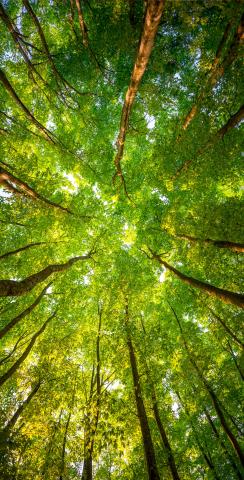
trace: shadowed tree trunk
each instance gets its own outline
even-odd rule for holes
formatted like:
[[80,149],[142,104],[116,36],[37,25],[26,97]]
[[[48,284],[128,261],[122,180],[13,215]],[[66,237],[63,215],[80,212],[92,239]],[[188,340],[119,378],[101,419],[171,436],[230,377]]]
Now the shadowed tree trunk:
[[84,19],[82,11],[81,6],[80,0],[75,0],[78,13],[79,22],[80,28],[82,35],[83,40],[83,44],[86,48],[88,45],[88,39],[87,28]]
[[228,334],[229,335],[230,335],[235,342],[243,348],[244,348],[244,344],[239,340],[235,334],[226,324],[221,317],[214,312],[210,307],[209,310],[213,316],[222,326]]
[[0,260],[8,257],[15,254],[33,247],[45,244],[47,244],[47,242],[37,242],[33,243],[26,245],[23,247],[18,248],[18,249],[7,252],[4,254],[0,255]]
[[42,270],[28,277],[23,280],[18,281],[12,280],[0,280],[0,296],[18,296],[22,295],[31,290],[38,284],[42,282],[53,273],[65,271],[67,269],[77,262],[82,260],[86,260],[92,257],[90,252],[89,254],[72,258],[63,264],[56,264],[50,265]]
[[63,477],[65,469],[65,454],[67,439],[67,435],[70,421],[71,415],[71,410],[69,413],[65,427],[64,437],[63,440],[62,451],[61,464],[60,471],[60,475],[59,479],[62,480],[63,480],[64,477]]
[[[207,83],[201,91],[196,100],[195,104],[191,108],[184,120],[182,127],[183,131],[187,129],[192,121],[195,117],[198,111],[202,101],[208,90],[207,87],[210,84],[212,84],[212,89],[216,81],[213,85],[213,79],[216,75],[216,71],[220,62],[222,55],[224,49],[229,38],[230,33],[233,25],[233,19],[227,23],[225,30],[221,39],[214,59],[208,76]],[[222,70],[222,75],[224,72]],[[218,77],[219,79],[220,72]]]
[[41,383],[39,382],[38,382],[31,391],[27,398],[24,401],[19,407],[13,416],[8,422],[5,427],[4,426],[3,432],[9,433],[10,431],[15,425],[26,406],[29,404],[35,394],[36,394],[40,387]]
[[236,452],[240,460],[243,467],[244,467],[244,456],[241,448],[239,443],[237,439],[231,430],[226,420],[221,407],[218,399],[215,393],[210,385],[202,373],[195,359],[195,355],[191,352],[189,348],[184,334],[181,325],[179,318],[176,313],[172,306],[170,307],[175,317],[179,327],[183,341],[185,347],[190,361],[192,365],[205,387],[210,397],[221,425],[227,436],[229,440]]
[[[49,206],[51,206],[70,214],[74,214],[68,209],[47,199],[43,196],[37,192],[25,182],[19,179],[12,174],[4,168],[0,167],[0,186],[2,182],[4,188],[5,188],[13,193],[17,194],[24,195],[33,200],[39,200],[43,202]],[[17,187],[13,187],[13,183]]]
[[210,425],[213,431],[214,435],[219,443],[222,449],[232,466],[232,467],[236,474],[239,480],[242,480],[243,478],[241,472],[239,471],[237,466],[233,460],[232,456],[231,456],[226,447],[224,442],[221,440],[220,435],[210,415],[206,409],[204,411]]
[[18,106],[19,106],[31,123],[35,125],[35,127],[39,129],[44,137],[45,137],[45,139],[54,144],[56,142],[52,133],[37,120],[34,116],[28,109],[21,100],[17,94],[6,76],[4,72],[0,69],[0,81]]
[[244,108],[242,105],[237,112],[229,118],[225,125],[218,130],[210,139],[210,140],[205,143],[204,146],[199,149],[196,153],[194,157],[187,160],[178,168],[176,172],[172,178],[174,181],[181,173],[186,171],[196,158],[200,156],[210,147],[215,144],[218,140],[223,138],[230,130],[236,126],[243,120],[244,116]]
[[51,281],[41,292],[39,295],[31,305],[26,309],[14,318],[4,327],[0,330],[0,339],[4,337],[15,325],[19,323],[19,321],[32,312],[37,305],[38,305],[45,294],[47,290],[52,283]]
[[44,331],[47,325],[52,319],[56,314],[56,312],[50,316],[42,326],[33,336],[30,342],[27,347],[19,358],[5,374],[0,377],[0,386],[2,386],[18,369],[25,360],[32,349],[37,339]]
[[136,358],[133,345],[130,334],[129,323],[129,316],[128,303],[126,302],[125,322],[125,326],[127,339],[127,343],[129,354],[134,387],[135,398],[142,436],[145,457],[148,475],[149,480],[160,480],[159,473],[157,467],[156,460],[153,443],[150,430],[147,416],[143,400]]
[[217,298],[223,302],[228,304],[232,304],[244,309],[244,295],[236,293],[216,287],[212,285],[198,280],[194,278],[188,276],[182,273],[169,264],[165,261],[161,259],[161,257],[150,250],[152,254],[154,259],[156,259],[159,263],[172,272],[185,283],[195,288],[200,289],[211,296]]
[[164,0],[148,0],[143,29],[136,59],[131,77],[131,81],[127,90],[121,116],[119,134],[117,140],[117,153],[114,162],[116,170],[113,181],[117,176],[120,178],[126,194],[127,194],[125,183],[121,167],[121,163],[123,156],[125,139],[128,128],[129,120],[131,109],[141,81],[147,66],[150,57],[160,20],[163,12]]
[[228,249],[236,253],[240,253],[244,252],[244,244],[229,241],[225,241],[209,239],[202,239],[198,237],[194,237],[186,234],[174,234],[175,237],[181,239],[188,241],[192,243],[202,243],[207,245],[211,245],[215,246],[219,248],[223,248]]

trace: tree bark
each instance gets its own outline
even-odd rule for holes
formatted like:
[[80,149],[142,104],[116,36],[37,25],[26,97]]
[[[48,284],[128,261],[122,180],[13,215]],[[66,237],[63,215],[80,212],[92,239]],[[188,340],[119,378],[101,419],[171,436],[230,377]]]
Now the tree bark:
[[201,243],[213,245],[219,248],[225,248],[230,250],[236,253],[243,253],[244,251],[244,244],[229,241],[225,241],[209,239],[203,239],[185,234],[175,234],[176,237],[182,239],[186,240],[193,243],[201,242]]
[[151,251],[153,258],[157,260],[159,263],[172,272],[185,283],[195,288],[200,289],[211,296],[217,298],[223,302],[228,304],[232,304],[244,309],[244,295],[232,292],[212,285],[188,276],[182,273],[166,262],[166,261],[162,260],[160,256]]
[[84,19],[81,7],[80,0],[76,0],[76,4],[78,15],[80,28],[82,35],[83,41],[83,45],[86,47],[88,47],[88,39],[87,28]]
[[117,175],[120,178],[126,192],[126,187],[121,167],[121,163],[123,156],[125,139],[128,128],[130,114],[133,103],[139,87],[139,85],[146,69],[153,47],[154,41],[162,14],[164,4],[164,0],[148,0],[143,29],[140,41],[137,57],[134,66],[129,86],[127,90],[121,116],[119,134],[117,140],[117,153],[114,162],[116,170],[114,177],[114,181]]
[[216,134],[216,138],[220,138],[222,139],[228,132],[242,121],[244,117],[244,106],[241,106],[237,112],[229,118],[227,122]]
[[0,296],[18,296],[22,295],[31,290],[38,284],[42,282],[53,273],[60,272],[64,271],[70,267],[75,263],[81,260],[86,260],[90,258],[91,254],[89,254],[72,258],[63,264],[56,264],[50,265],[42,270],[28,277],[23,280],[18,281],[12,280],[0,280]]
[[129,316],[128,305],[126,302],[126,309],[125,324],[127,339],[127,343],[129,354],[134,387],[134,391],[137,409],[143,441],[143,445],[147,469],[148,475],[149,480],[160,480],[159,473],[157,467],[155,454],[150,430],[146,412],[143,400],[136,358],[130,334],[128,322],[129,322]]
[[70,420],[71,416],[71,412],[70,410],[68,417],[65,428],[64,436],[63,440],[62,451],[61,464],[60,471],[60,475],[59,479],[62,480],[63,480],[64,477],[63,477],[65,469],[65,452],[67,440],[67,436]]
[[52,283],[51,281],[41,292],[39,295],[31,305],[26,309],[14,318],[6,325],[0,331],[0,339],[4,337],[15,325],[19,323],[20,320],[32,312],[37,305],[38,305],[45,294],[47,290]]
[[[47,199],[37,192],[25,182],[16,177],[4,168],[0,167],[0,184],[2,183],[5,188],[15,193],[27,196],[33,200],[39,200],[43,202],[49,206],[51,206],[70,214],[73,214],[69,209]],[[13,187],[12,184],[15,184],[18,188]]]
[[27,398],[24,401],[19,407],[13,416],[8,422],[4,428],[3,431],[7,433],[9,433],[15,425],[26,406],[29,404],[35,394],[36,394],[40,387],[40,382],[38,382],[31,391]]
[[30,352],[32,349],[37,339],[44,331],[47,325],[52,319],[56,314],[56,312],[50,316],[42,326],[33,336],[30,342],[27,347],[19,358],[5,374],[0,377],[0,386],[2,386],[18,369],[27,357]]
[[4,72],[0,68],[0,80],[5,88],[18,106],[19,106],[26,116],[36,128],[38,128],[41,132],[45,139],[54,144],[56,143],[51,132],[39,122],[23,103],[17,94],[6,76]]
[[195,355],[191,352],[189,348],[182,329],[180,321],[175,311],[171,305],[171,309],[177,321],[181,334],[183,341],[185,347],[190,361],[192,365],[205,387],[208,393],[220,422],[221,425],[227,436],[229,440],[236,452],[240,460],[243,467],[244,467],[244,455],[237,439],[231,430],[227,422],[223,413],[217,396],[202,373],[195,359]]
[[26,245],[23,247],[18,248],[18,249],[7,252],[1,255],[0,256],[0,260],[6,258],[10,256],[18,253],[27,249],[32,248],[36,246],[42,245],[48,243],[46,242],[36,242],[34,243],[33,243]]

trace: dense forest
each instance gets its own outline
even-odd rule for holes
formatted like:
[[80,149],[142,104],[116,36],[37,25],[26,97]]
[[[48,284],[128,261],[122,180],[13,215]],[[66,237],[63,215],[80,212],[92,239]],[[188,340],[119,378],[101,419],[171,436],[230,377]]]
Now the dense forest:
[[0,269],[0,479],[8,480],[242,480],[244,473],[242,406],[243,357],[244,339],[241,329],[244,301],[241,273],[244,245],[242,222],[243,187],[241,181],[243,117],[243,0],[1,0],[0,5],[0,139]]

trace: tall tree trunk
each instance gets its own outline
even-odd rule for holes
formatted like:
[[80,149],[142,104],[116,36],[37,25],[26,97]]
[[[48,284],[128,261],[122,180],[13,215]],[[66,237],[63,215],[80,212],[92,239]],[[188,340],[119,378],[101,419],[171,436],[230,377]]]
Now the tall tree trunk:
[[37,242],[29,244],[28,244],[23,247],[18,248],[18,249],[7,252],[1,255],[0,256],[0,260],[6,258],[10,256],[18,253],[27,249],[32,248],[36,246],[42,245],[48,243],[46,242]]
[[83,40],[83,44],[86,48],[88,45],[88,41],[87,28],[84,19],[82,11],[81,6],[80,0],[76,0],[76,5],[78,14],[80,29],[82,34]]
[[[2,183],[5,188],[18,194],[24,195],[34,200],[39,200],[50,206],[57,208],[67,213],[72,214],[72,213],[69,209],[64,207],[49,200],[37,192],[25,182],[21,180],[2,167],[0,167],[0,184]],[[17,185],[18,189],[12,186],[12,184]]]
[[241,106],[237,112],[229,118],[225,125],[222,126],[220,130],[216,133],[216,138],[220,138],[222,139],[229,131],[230,130],[236,126],[243,120],[244,116],[244,106]]
[[213,297],[217,298],[223,302],[228,304],[232,304],[244,309],[244,295],[232,292],[212,285],[188,276],[182,273],[166,262],[166,261],[162,260],[160,256],[151,251],[153,258],[157,260],[159,263],[172,272],[185,283],[195,288],[200,289]]
[[133,103],[139,87],[139,85],[146,69],[151,53],[161,17],[163,12],[164,0],[148,0],[143,29],[136,59],[131,77],[131,81],[127,90],[121,116],[119,134],[117,140],[117,153],[114,161],[116,172],[114,176],[114,181],[117,175],[120,178],[126,194],[126,187],[121,167],[121,163],[123,156],[125,139],[128,128],[130,114]]
[[67,439],[67,435],[70,421],[71,415],[71,411],[70,411],[68,416],[65,428],[64,436],[63,440],[62,451],[61,464],[60,471],[60,475],[59,479],[62,480],[63,480],[64,477],[63,477],[65,469],[65,454]]
[[24,5],[25,6],[35,25],[37,29],[41,42],[44,51],[47,57],[51,67],[53,73],[56,80],[57,85],[59,85],[60,81],[61,81],[63,85],[66,85],[77,93],[82,95],[84,94],[80,92],[67,81],[62,75],[57,68],[54,61],[49,49],[44,33],[38,18],[35,13],[29,1],[30,0],[22,0]]
[[173,480],[180,480],[175,461],[172,449],[168,439],[167,435],[160,417],[156,395],[154,388],[153,387],[152,395],[153,409],[155,420],[157,424],[160,435],[166,452],[167,460],[168,463],[170,468]]
[[9,433],[11,429],[12,430],[19,418],[25,408],[30,402],[39,389],[41,384],[38,382],[31,391],[26,399],[19,407],[15,413],[5,426],[3,430],[5,433]]
[[41,292],[39,295],[32,304],[28,307],[18,315],[15,317],[6,325],[0,330],[0,339],[4,337],[15,325],[19,323],[19,321],[32,312],[37,305],[38,305],[48,289],[52,283],[51,281]]
[[206,408],[204,411],[204,412],[206,416],[214,434],[222,449],[229,461],[239,480],[242,480],[243,478],[241,472],[239,471],[237,466],[233,460],[233,459],[226,447],[224,442],[221,440],[220,435],[210,415],[207,410]]
[[128,303],[126,303],[126,311],[125,324],[127,339],[127,343],[129,354],[134,387],[134,391],[138,415],[139,419],[143,442],[144,451],[148,475],[149,480],[160,480],[159,472],[158,472],[153,444],[147,416],[143,400],[136,358],[130,334],[129,325],[129,318]]
[[42,134],[45,138],[45,139],[54,144],[57,142],[54,139],[54,135],[45,127],[40,123],[28,109],[21,100],[17,94],[6,76],[4,72],[0,68],[0,81],[18,106],[19,106],[31,123],[35,125],[35,127],[39,129]]
[[0,297],[9,296],[20,296],[31,290],[38,284],[42,282],[53,273],[58,272],[64,271],[70,267],[75,263],[81,260],[86,260],[90,258],[91,254],[89,254],[72,258],[63,264],[56,264],[50,265],[42,270],[28,277],[23,280],[18,281],[12,280],[0,280]]
[[[216,71],[221,59],[223,51],[229,38],[230,33],[233,25],[233,18],[227,24],[220,42],[214,59],[210,70],[210,74],[208,75],[207,84],[212,83],[212,80],[215,75]],[[187,129],[192,121],[195,117],[199,109],[201,103],[206,93],[207,88],[205,84],[205,89],[203,88],[197,98],[195,104],[191,108],[184,120],[182,127],[183,131]]]
[[244,345],[241,340],[239,340],[235,334],[226,324],[220,316],[215,313],[212,309],[212,308],[209,307],[209,310],[215,319],[221,324],[224,329],[228,334],[237,344],[243,348],[244,348]]
[[195,359],[195,355],[191,352],[189,348],[183,332],[179,318],[171,305],[171,309],[177,321],[181,334],[189,359],[192,365],[205,387],[210,397],[221,425],[227,436],[230,442],[234,448],[241,462],[242,466],[244,466],[244,455],[237,439],[231,430],[226,420],[221,407],[218,399],[215,393],[202,373]]
[[56,314],[56,312],[50,316],[42,326],[33,336],[30,342],[27,347],[19,358],[5,374],[0,377],[0,386],[2,386],[18,369],[27,357],[30,352],[32,349],[37,339],[44,331],[47,325],[52,319]]
[[95,401],[93,397],[94,395],[94,389],[93,374],[92,372],[90,391],[90,395],[88,403],[88,412],[85,424],[84,453],[84,462],[82,474],[82,480],[92,480],[93,474],[93,453],[97,428],[99,419],[100,411],[101,389],[101,372],[100,345],[101,330],[102,316],[102,309],[98,304],[98,330],[96,342],[96,386]]
[[199,243],[197,242],[203,243],[208,245],[209,244],[215,246],[219,248],[223,248],[228,249],[236,253],[243,253],[244,251],[244,244],[235,242],[209,239],[202,239],[198,237],[194,237],[186,234],[174,234],[175,237],[194,243]]

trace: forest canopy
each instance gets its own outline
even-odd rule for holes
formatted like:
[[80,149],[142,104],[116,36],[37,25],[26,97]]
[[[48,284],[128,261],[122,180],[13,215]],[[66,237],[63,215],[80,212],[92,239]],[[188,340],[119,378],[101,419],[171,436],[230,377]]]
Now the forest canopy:
[[244,339],[241,324],[244,302],[241,271],[244,250],[242,162],[243,106],[243,0],[1,0],[0,8],[0,292],[0,478],[4,480],[242,480],[244,473],[242,395]]

